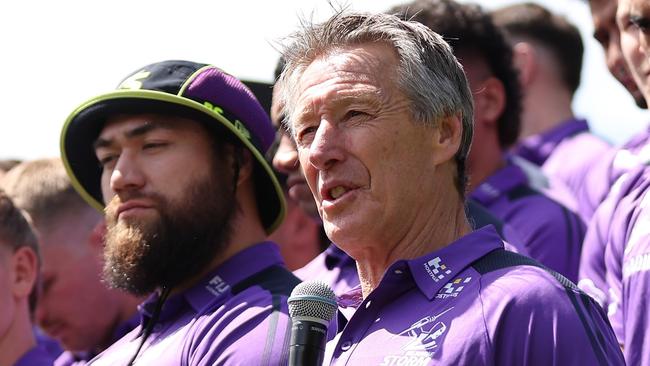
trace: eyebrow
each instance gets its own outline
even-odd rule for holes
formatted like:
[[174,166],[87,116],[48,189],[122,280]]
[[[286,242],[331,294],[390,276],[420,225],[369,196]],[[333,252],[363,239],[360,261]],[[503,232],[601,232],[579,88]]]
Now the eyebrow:
[[[166,129],[170,130],[174,128],[170,124],[166,123],[156,123],[146,122],[139,126],[133,128],[123,133],[123,136],[127,139],[131,139],[142,136],[154,130],[161,129]],[[99,137],[93,144],[94,149],[110,147],[114,142],[112,138],[106,139]]]

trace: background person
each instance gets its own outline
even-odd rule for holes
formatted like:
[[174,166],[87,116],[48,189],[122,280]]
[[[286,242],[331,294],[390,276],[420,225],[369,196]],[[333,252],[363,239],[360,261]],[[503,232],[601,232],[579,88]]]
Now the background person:
[[2,189],[0,189],[0,310],[0,364],[12,366],[52,365],[54,359],[45,349],[38,346],[33,331],[31,320],[31,315],[34,309],[36,298],[35,294],[39,268],[38,247],[37,239],[26,219]]
[[521,98],[521,89],[512,60],[512,51],[503,34],[493,22],[489,14],[476,5],[465,5],[451,1],[431,1],[423,0],[402,4],[388,11],[421,23],[448,39],[466,74],[473,94],[475,131],[468,159],[469,185],[469,198],[476,200],[500,219],[514,228],[520,235],[528,255],[573,281],[577,281],[582,241],[584,237],[585,225],[579,216],[568,207],[550,197],[537,186],[536,177],[543,174],[538,168],[530,165],[523,167],[507,155],[507,151],[517,140],[520,128]]
[[57,360],[57,365],[68,365],[76,361],[88,361],[136,326],[139,320],[136,308],[142,299],[118,290],[110,289],[101,280],[105,226],[102,214],[87,204],[74,189],[61,160],[57,158],[24,161],[9,172],[4,181],[4,187],[19,207],[29,213],[39,239],[43,261],[42,270],[43,289],[35,313],[35,320],[46,333],[61,344],[66,351]]
[[587,121],[575,116],[571,107],[574,95],[580,84],[584,48],[579,30],[565,18],[551,12],[540,5],[532,3],[521,3],[494,10],[492,14],[495,24],[505,30],[509,41],[513,48],[514,64],[517,69],[522,87],[522,130],[518,142],[513,148],[513,153],[541,167],[546,175],[559,179],[575,195],[586,185],[590,183],[588,171],[596,163],[610,150],[609,144],[589,131]]

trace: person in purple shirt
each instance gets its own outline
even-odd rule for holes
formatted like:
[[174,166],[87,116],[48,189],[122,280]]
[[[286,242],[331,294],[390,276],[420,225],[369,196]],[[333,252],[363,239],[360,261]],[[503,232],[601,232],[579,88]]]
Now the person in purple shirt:
[[495,216],[513,227],[519,233],[530,256],[573,281],[577,280],[580,252],[586,225],[575,212],[545,194],[531,177],[530,170],[538,169],[530,164],[525,169],[507,156],[506,151],[516,141],[519,131],[521,103],[520,98],[520,86],[512,61],[512,52],[502,33],[483,10],[445,1],[416,1],[393,7],[388,13],[405,15],[409,19],[420,22],[447,38],[463,66],[473,93],[475,132],[468,160],[470,198],[474,199],[492,212]]
[[[587,235],[585,245],[590,251],[585,253],[581,269],[581,285],[598,296],[603,305],[607,307],[610,320],[619,341],[624,351],[626,360],[630,365],[645,364],[650,360],[650,341],[646,335],[650,322],[650,233],[648,229],[650,196],[650,168],[647,164],[643,167],[625,174],[619,179],[607,198],[595,213]],[[616,19],[620,32],[621,49],[630,71],[646,100],[650,100],[650,82],[647,78],[647,70],[650,63],[647,40],[650,21],[650,5],[646,2],[638,2],[634,0],[621,0],[618,4]]]
[[[590,168],[588,173],[589,179],[576,194],[576,198],[580,205],[580,213],[585,221],[589,222],[595,211],[608,195],[610,189],[621,175],[636,169],[640,165],[650,160],[650,148],[646,147],[650,137],[650,125],[642,131],[632,137],[618,149],[613,150],[603,156]],[[630,70],[623,56],[620,40],[621,34],[616,23],[617,0],[588,0],[590,7],[594,29],[594,37],[601,45],[605,54],[605,60],[610,73],[624,86],[636,103],[639,108],[647,109],[647,103],[632,76]]]
[[250,90],[237,79],[214,66],[187,61],[172,60],[155,63],[139,69],[121,82],[117,90],[93,98],[74,110],[65,122],[61,136],[62,159],[77,190],[90,204],[105,211],[106,225],[103,277],[109,285],[138,296],[151,294],[138,308],[141,321],[137,327],[88,363],[94,365],[154,364],[159,365],[274,365],[287,363],[287,345],[290,327],[286,299],[299,280],[285,268],[276,244],[265,240],[280,224],[285,214],[284,194],[264,155],[274,140],[274,130],[267,115]]
[[105,225],[102,215],[86,203],[74,189],[60,158],[27,160],[14,168],[5,177],[3,182],[7,192],[19,207],[28,213],[38,235],[43,262],[42,269],[43,289],[33,318],[48,335],[61,344],[65,351],[56,361],[57,366],[69,365],[77,361],[87,361],[102,351],[137,325],[137,305],[143,300],[119,290],[110,289],[101,281],[103,240]]
[[547,175],[559,179],[573,192],[578,192],[588,181],[588,169],[610,149],[610,145],[600,138],[590,133],[587,121],[574,116],[571,105],[574,94],[580,83],[580,79],[583,55],[583,43],[578,29],[564,18],[537,4],[529,3],[521,3],[494,10],[491,14],[495,24],[505,30],[509,42],[513,48],[514,64],[518,70],[522,93],[521,132],[518,143],[512,148],[513,153],[541,167]]
[[383,14],[338,12],[320,25],[305,21],[283,50],[287,65],[280,79],[290,133],[297,145],[299,159],[329,238],[356,261],[361,287],[342,296],[340,305],[356,309],[337,338],[327,344],[327,364],[415,364],[542,365],[555,364],[624,365],[623,357],[602,309],[563,277],[553,275],[532,259],[503,250],[503,242],[491,226],[473,232],[466,217],[464,201],[466,182],[465,164],[472,139],[473,103],[470,89],[462,67],[443,38],[422,24]]
[[31,320],[31,316],[38,297],[37,282],[39,267],[39,254],[37,238],[25,217],[4,191],[0,188],[0,361],[0,365],[15,366],[45,366],[52,365],[54,358],[45,348],[38,345]]
[[[271,112],[271,119],[278,129],[276,139],[278,145],[272,160],[274,167],[280,172],[287,175],[287,181],[290,195],[308,215],[320,223],[320,217],[314,200],[301,169],[296,145],[289,135],[288,131],[280,125],[284,118],[281,104],[279,98],[281,85],[277,82],[274,88]],[[330,244],[323,252],[303,267],[298,269],[293,273],[303,280],[318,279],[328,284],[337,295],[343,294],[360,284],[354,260],[334,244]],[[479,228],[489,225],[493,225],[501,236],[508,241],[506,249],[523,254],[527,254],[523,241],[515,229],[495,217],[479,203],[473,200],[468,200],[466,206],[466,212],[473,228]],[[285,63],[280,62],[280,72]]]

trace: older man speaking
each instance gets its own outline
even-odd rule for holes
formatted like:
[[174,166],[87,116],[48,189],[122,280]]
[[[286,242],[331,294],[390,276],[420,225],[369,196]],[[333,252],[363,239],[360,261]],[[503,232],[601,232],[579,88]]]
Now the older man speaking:
[[283,55],[288,62],[281,78],[288,123],[299,152],[299,159],[330,239],[356,260],[361,286],[342,297],[341,307],[356,309],[342,332],[329,344],[327,358],[331,364],[469,364],[474,365],[567,364],[624,364],[611,328],[600,308],[567,280],[526,257],[504,251],[501,239],[491,227],[471,232],[463,207],[466,180],[465,163],[472,135],[472,97],[463,70],[442,38],[419,23],[404,21],[390,15],[373,15],[339,12],[322,24],[307,24],[291,37]]

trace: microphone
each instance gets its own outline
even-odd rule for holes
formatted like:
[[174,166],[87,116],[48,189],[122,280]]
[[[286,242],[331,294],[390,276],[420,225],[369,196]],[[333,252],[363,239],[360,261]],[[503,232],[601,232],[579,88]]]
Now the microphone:
[[289,366],[320,366],[323,362],[328,326],[337,310],[336,296],[328,285],[320,281],[311,281],[297,284],[287,301],[292,324],[289,351]]

